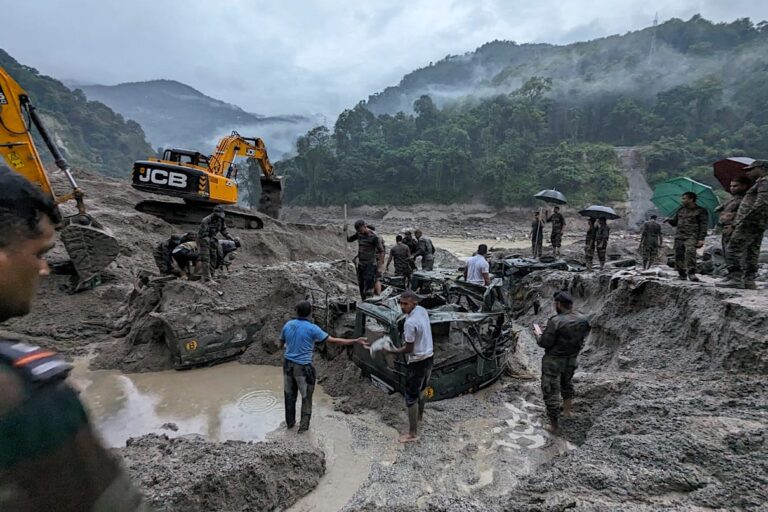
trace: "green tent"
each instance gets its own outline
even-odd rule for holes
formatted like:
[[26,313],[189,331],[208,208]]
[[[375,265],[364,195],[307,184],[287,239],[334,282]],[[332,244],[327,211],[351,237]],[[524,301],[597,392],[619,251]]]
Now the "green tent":
[[681,195],[685,192],[693,192],[697,194],[697,204],[705,208],[709,214],[709,228],[716,226],[718,216],[714,211],[720,203],[712,188],[706,185],[689,178],[682,177],[669,180],[660,184],[655,188],[653,196],[651,200],[663,215],[668,217],[674,215],[677,210],[681,207]]

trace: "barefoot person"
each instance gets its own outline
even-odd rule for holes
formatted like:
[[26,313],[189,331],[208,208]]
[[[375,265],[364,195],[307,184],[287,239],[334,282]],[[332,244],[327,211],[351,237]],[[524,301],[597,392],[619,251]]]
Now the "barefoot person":
[[366,338],[362,337],[355,339],[336,338],[330,336],[311,320],[312,306],[309,301],[303,300],[296,305],[297,318],[288,321],[283,328],[280,339],[280,346],[285,348],[283,371],[286,427],[290,429],[295,425],[296,403],[299,393],[302,398],[300,426],[298,432],[308,431],[311,417],[313,392],[316,380],[316,372],[312,362],[315,343],[327,342],[344,345],[357,343],[366,345]]
[[[559,420],[561,412],[567,415],[570,411],[574,394],[572,379],[577,366],[577,358],[591,327],[587,316],[573,311],[573,300],[570,294],[564,291],[555,293],[554,300],[557,315],[550,318],[543,333],[537,335],[537,344],[546,350],[542,360],[542,391],[547,413],[550,423],[548,430],[553,433],[559,433]],[[564,401],[561,408],[561,396]]]
[[404,327],[404,345],[388,352],[405,354],[407,359],[405,396],[409,425],[409,432],[400,436],[399,441],[403,443],[418,441],[418,424],[422,419],[426,398],[424,394],[430,378],[433,364],[433,342],[430,322],[428,313],[426,309],[418,305],[419,298],[417,294],[407,289],[400,297],[400,307],[403,313],[407,315]]

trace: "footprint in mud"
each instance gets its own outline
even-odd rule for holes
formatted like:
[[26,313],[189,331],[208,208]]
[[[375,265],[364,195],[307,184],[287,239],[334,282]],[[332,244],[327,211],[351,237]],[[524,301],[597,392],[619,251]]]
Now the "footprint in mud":
[[526,449],[531,450],[544,447],[546,443],[548,435],[541,423],[540,418],[543,407],[521,399],[521,403],[517,405],[510,403],[505,403],[506,409],[511,412],[511,417],[505,420],[506,426],[494,428],[494,433],[500,434],[502,438],[495,441],[497,445],[515,449]]
[[246,413],[251,414],[262,413],[270,411],[278,407],[278,401],[274,394],[266,390],[258,390],[247,393],[238,399],[237,405],[240,410]]

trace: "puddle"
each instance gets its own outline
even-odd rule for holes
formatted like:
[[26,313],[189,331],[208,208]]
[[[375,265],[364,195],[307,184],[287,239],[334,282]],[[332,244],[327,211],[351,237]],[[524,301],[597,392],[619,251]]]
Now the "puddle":
[[[72,377],[90,411],[95,425],[109,446],[123,446],[127,438],[153,432],[175,436],[189,434],[199,434],[217,441],[231,440],[260,441],[277,428],[284,419],[282,373],[279,367],[242,365],[236,362],[186,371],[170,371],[139,374],[123,374],[117,371],[91,371],[87,369],[87,360],[76,360]],[[318,387],[315,391],[314,409],[317,416],[332,412],[332,400]],[[177,431],[161,428],[166,423],[176,424]]]
[[541,449],[552,448],[556,451],[573,450],[576,446],[558,437],[553,436],[546,431],[542,422],[544,407],[530,402],[521,397],[517,403],[505,403],[504,406],[511,416],[504,420],[505,426],[501,427],[495,427],[492,431],[498,436],[494,443],[498,446],[503,446],[507,448],[525,450],[532,450]]

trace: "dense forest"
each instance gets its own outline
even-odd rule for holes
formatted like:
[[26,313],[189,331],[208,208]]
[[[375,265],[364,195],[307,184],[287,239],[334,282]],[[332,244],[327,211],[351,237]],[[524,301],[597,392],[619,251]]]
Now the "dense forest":
[[[278,163],[278,171],[287,176],[286,200],[299,204],[461,202],[479,199],[498,205],[527,204],[540,188],[558,187],[576,204],[624,199],[626,181],[618,168],[613,146],[643,146],[652,184],[673,176],[686,175],[713,185],[711,162],[727,156],[768,157],[768,26],[744,19],[726,24],[714,24],[697,16],[688,21],[672,20],[651,29],[562,47],[495,42],[484,46],[473,55],[451,58],[405,78],[396,95],[391,89],[341,113],[332,130],[319,126],[298,140],[296,157]],[[443,87],[449,80],[453,91],[466,88],[466,95],[437,101],[429,94],[421,94],[406,112],[384,112],[382,98],[403,97],[428,85],[428,77],[439,73]],[[484,64],[490,79],[477,80],[477,54],[494,54],[497,65]],[[527,58],[509,57],[510,48],[520,50]],[[508,67],[499,64],[505,57],[511,61]],[[530,56],[547,51],[548,58]]]
[[[37,70],[19,63],[0,48],[0,65],[25,89],[43,117],[49,131],[53,133],[57,142],[71,165],[84,167],[113,177],[128,178],[134,160],[145,158],[153,153],[152,147],[146,142],[143,130],[139,124],[125,119],[100,102],[88,101],[81,90],[72,91],[58,81],[40,74]],[[33,128],[33,133],[42,157],[47,162],[53,161]]]

